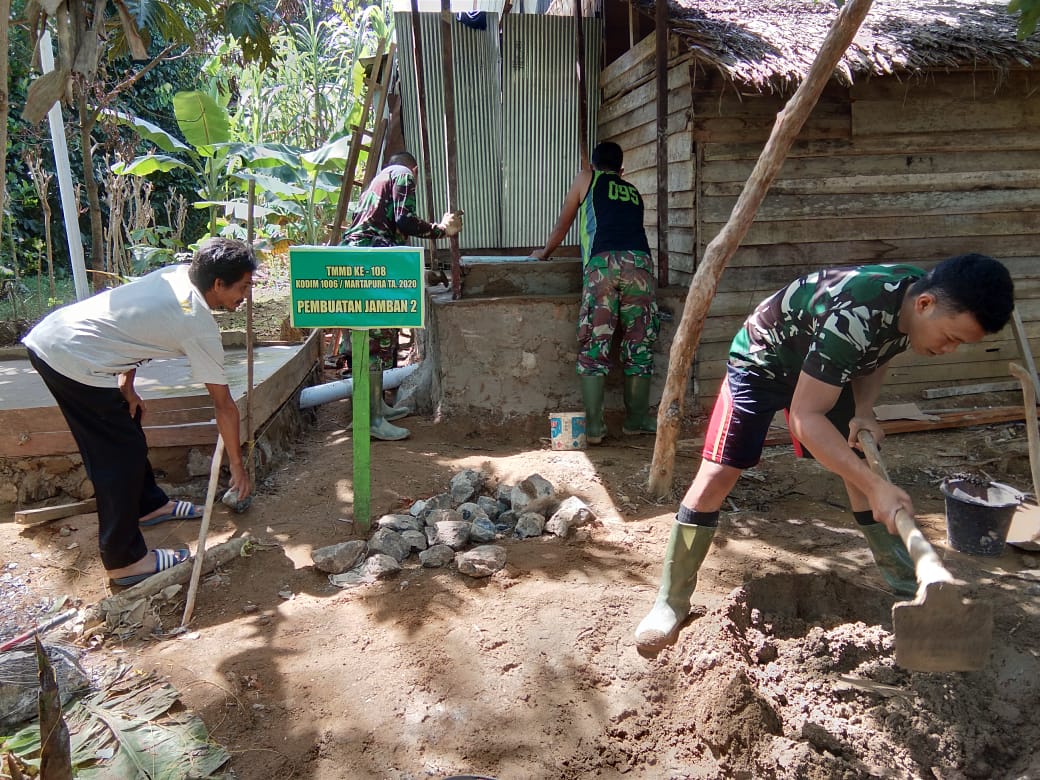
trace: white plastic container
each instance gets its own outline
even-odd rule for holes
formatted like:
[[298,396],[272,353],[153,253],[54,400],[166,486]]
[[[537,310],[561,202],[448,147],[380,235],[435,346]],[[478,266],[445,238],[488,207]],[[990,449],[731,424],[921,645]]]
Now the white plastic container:
[[585,450],[587,445],[584,412],[558,412],[549,415],[550,425],[551,446],[553,450]]

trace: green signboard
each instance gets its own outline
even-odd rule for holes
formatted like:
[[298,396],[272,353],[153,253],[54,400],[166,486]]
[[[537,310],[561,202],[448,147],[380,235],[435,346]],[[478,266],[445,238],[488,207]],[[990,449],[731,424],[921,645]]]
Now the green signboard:
[[338,328],[361,329],[384,328],[418,328],[424,326],[424,270],[423,249],[414,247],[335,247],[299,246],[290,248],[291,322],[295,328]]

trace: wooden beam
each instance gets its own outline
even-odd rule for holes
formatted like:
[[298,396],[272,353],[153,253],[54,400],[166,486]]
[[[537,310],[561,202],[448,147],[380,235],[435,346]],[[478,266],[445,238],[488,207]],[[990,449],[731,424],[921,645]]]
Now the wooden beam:
[[669,262],[668,229],[669,222],[668,183],[668,35],[669,7],[667,2],[656,2],[656,103],[657,141],[656,158],[657,180],[657,204],[656,213],[657,235],[657,280],[659,286],[667,286],[669,282]]
[[705,255],[690,285],[682,317],[670,351],[669,370],[658,414],[658,428],[648,487],[652,495],[662,498],[671,496],[676,442],[682,417],[682,408],[692,359],[698,345],[706,316],[723,271],[749,229],[771,183],[781,168],[787,153],[812,111],[842,56],[847,49],[871,7],[873,0],[851,0],[841,8],[805,78],[776,120],[773,130],[751,175],[727,222],[718,235],[706,248]]
[[[458,186],[457,173],[457,149],[456,114],[454,84],[452,25],[453,18],[450,0],[441,0],[442,73],[444,105],[445,150],[448,212],[456,213],[460,210],[457,201]],[[462,282],[461,256],[458,235],[448,237],[452,261],[452,297],[455,301],[461,298]]]
[[96,500],[92,498],[83,501],[41,508],[16,511],[14,517],[17,524],[25,526],[36,526],[73,516],[96,512]]
[[578,142],[581,167],[585,168],[589,166],[588,125],[588,105],[586,89],[585,66],[585,45],[582,4],[582,0],[574,0],[575,42],[575,59],[578,103]]

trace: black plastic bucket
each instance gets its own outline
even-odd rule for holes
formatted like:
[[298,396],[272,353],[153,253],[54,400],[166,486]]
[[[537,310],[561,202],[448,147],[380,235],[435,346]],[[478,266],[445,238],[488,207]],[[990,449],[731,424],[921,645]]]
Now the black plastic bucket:
[[941,486],[945,499],[948,541],[953,550],[977,556],[998,556],[1003,553],[1011,523],[1016,510],[1023,499],[1023,494],[1009,486],[994,482],[979,482],[962,479],[950,479],[943,482]]

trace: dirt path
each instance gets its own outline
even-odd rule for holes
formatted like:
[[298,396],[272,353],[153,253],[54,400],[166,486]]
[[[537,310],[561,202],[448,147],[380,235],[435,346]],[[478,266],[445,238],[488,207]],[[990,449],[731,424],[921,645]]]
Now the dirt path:
[[[340,591],[310,565],[311,549],[350,538],[351,445],[342,402],[327,405],[290,463],[267,481],[247,515],[215,514],[211,544],[246,530],[273,545],[225,568],[201,587],[192,633],[173,639],[110,640],[86,655],[88,665],[120,657],[167,676],[231,754],[238,778],[425,778],[467,773],[503,778],[1001,778],[1040,777],[1040,725],[1034,717],[1040,690],[1039,556],[1012,551],[999,558],[974,558],[946,550],[939,479],[954,471],[978,467],[1020,488],[1029,485],[1021,425],[893,437],[885,450],[892,477],[913,494],[927,532],[955,573],[967,579],[996,610],[993,662],[982,673],[946,675],[912,674],[893,666],[889,616],[891,602],[846,511],[840,482],[814,463],[795,461],[786,448],[772,448],[736,489],[694,597],[698,618],[685,628],[678,644],[650,660],[635,652],[631,631],[653,599],[662,551],[676,503],[656,505],[641,498],[653,441],[613,441],[588,452],[554,452],[534,436],[479,437],[449,425],[409,419],[413,439],[373,446],[373,509],[378,516],[444,490],[460,468],[481,468],[507,484],[538,472],[564,492],[580,496],[599,514],[599,522],[569,537],[507,542],[507,569],[486,580],[469,579],[452,570],[419,569],[413,557],[397,579]],[[0,604],[9,614],[65,592],[92,604],[106,593],[95,551],[96,519],[88,515],[29,532],[0,517]],[[194,541],[198,526],[188,521],[147,530],[151,545]],[[165,631],[179,624],[180,602],[160,616]],[[683,455],[676,473],[691,474],[696,459]]]

